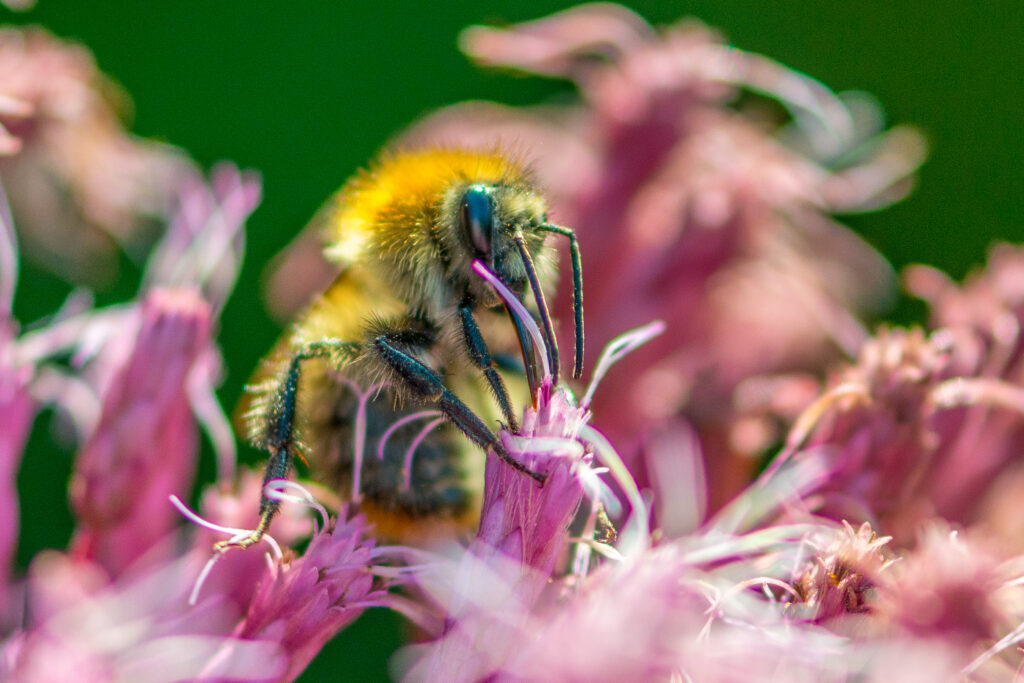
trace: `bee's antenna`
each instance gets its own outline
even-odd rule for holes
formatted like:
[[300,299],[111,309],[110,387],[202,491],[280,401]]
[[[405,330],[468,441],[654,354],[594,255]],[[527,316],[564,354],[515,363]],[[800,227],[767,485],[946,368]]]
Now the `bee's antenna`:
[[570,241],[570,245],[573,279],[573,301],[575,329],[575,349],[573,378],[578,379],[582,377],[584,346],[583,304],[582,271],[581,255],[578,242],[574,231],[567,227],[549,224],[541,225],[540,230],[568,237]]
[[538,280],[534,264],[521,234],[517,234],[514,238],[523,261],[539,312],[545,338],[546,351],[550,366],[553,384],[557,386],[559,379],[559,357],[557,343],[553,330],[550,314],[543,291]]

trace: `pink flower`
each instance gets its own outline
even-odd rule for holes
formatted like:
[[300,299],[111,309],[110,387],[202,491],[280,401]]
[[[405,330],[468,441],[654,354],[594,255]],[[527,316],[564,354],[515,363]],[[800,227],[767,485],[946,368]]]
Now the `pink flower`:
[[866,521],[856,530],[846,521],[826,546],[819,549],[797,574],[793,584],[799,595],[798,600],[809,608],[814,622],[821,623],[851,614],[865,614],[873,609],[873,597],[880,578],[896,559],[884,549],[891,537],[878,537]]
[[0,332],[0,606],[0,630],[12,614],[7,613],[15,603],[10,594],[10,571],[18,536],[19,515],[16,477],[24,446],[35,410],[35,405],[28,392],[28,373],[26,368],[17,368],[10,365],[10,341],[4,332]]
[[940,644],[959,660],[959,666],[981,667],[985,680],[1004,680],[1021,665],[1020,653],[994,651],[972,662],[1001,635],[1020,625],[1024,619],[1021,600],[1024,596],[1019,581],[1022,557],[1004,563],[1004,553],[979,533],[962,535],[939,522],[923,529],[916,549],[884,575],[879,587],[877,610],[880,617],[889,628]]
[[236,618],[229,606],[213,600],[192,609],[188,603],[188,591],[201,563],[197,555],[117,579],[109,584],[101,567],[52,552],[35,559],[28,587],[32,618],[27,627],[0,644],[0,678],[12,681],[60,681],[72,679],[89,683],[122,679],[141,680],[189,680],[205,678],[267,681],[275,679],[285,668],[276,643],[269,641],[242,641],[227,638]]
[[[513,435],[503,429],[501,439],[508,451],[530,470],[546,476],[543,487],[497,458],[488,458],[485,473],[485,486],[480,526],[473,547],[477,556],[497,551],[541,575],[550,575],[564,547],[566,532],[577,511],[583,496],[580,468],[586,466],[583,447],[573,439],[583,421],[581,412],[560,389],[549,396],[542,396],[537,407],[527,407],[520,433]],[[549,439],[548,447],[540,444]]]
[[856,363],[835,372],[824,392],[798,424],[791,446],[807,437],[803,450],[828,453],[830,473],[815,502],[819,511],[833,518],[869,520],[902,543],[914,538],[922,521],[935,517],[966,525],[988,515],[995,524],[1012,510],[992,516],[1001,495],[1007,505],[1014,496],[1009,485],[1019,470],[1016,459],[1024,425],[1024,399],[1019,370],[1023,298],[1016,277],[1024,262],[1019,251],[1005,246],[995,249],[989,268],[973,275],[962,289],[934,270],[917,267],[908,272],[909,287],[932,302],[935,330],[882,328],[862,346]]
[[[202,518],[222,527],[245,529],[254,529],[259,519],[259,503],[263,490],[263,472],[245,467],[238,472],[237,479],[229,477],[204,490],[200,502]],[[232,602],[242,611],[246,610],[267,571],[267,554],[255,550],[251,552],[231,552],[217,558],[214,565],[202,580],[194,595],[198,600],[212,593]],[[283,505],[275,521],[273,532],[275,539],[287,547],[309,538],[313,531],[308,508],[296,505]],[[223,539],[222,535],[207,532],[196,534],[192,541],[193,551],[208,557],[215,543]]]
[[16,477],[23,450],[36,408],[29,392],[31,369],[16,363],[14,343],[17,327],[12,317],[13,300],[17,281],[17,248],[13,225],[6,207],[5,198],[0,191],[0,607],[0,630],[4,627],[7,621],[18,616],[12,612],[15,601],[10,594],[10,571],[18,536],[19,513]]
[[72,282],[109,283],[116,274],[115,246],[137,252],[152,236],[143,235],[143,219],[161,216],[170,208],[180,176],[191,170],[185,157],[171,148],[135,139],[126,132],[120,117],[128,108],[127,97],[99,72],[90,53],[83,47],[60,41],[42,29],[5,27],[0,32],[0,156],[0,178],[10,194],[12,206],[21,228],[22,241],[29,256]]
[[129,355],[121,364],[104,396],[99,422],[79,454],[71,487],[72,505],[80,523],[71,552],[102,564],[113,575],[119,574],[171,531],[179,520],[166,501],[169,495],[185,496],[193,480],[199,436],[186,391],[190,375],[210,343],[211,314],[208,305],[192,290],[154,290],[145,298],[139,313],[139,327]]
[[334,526],[315,535],[302,557],[266,572],[244,618],[234,633],[242,639],[271,641],[278,644],[287,661],[286,669],[276,680],[289,681],[297,678],[326,642],[361,615],[367,607],[386,605],[387,582],[374,576],[371,569],[375,561],[374,542],[368,538],[364,517],[345,520],[346,511],[342,510]]

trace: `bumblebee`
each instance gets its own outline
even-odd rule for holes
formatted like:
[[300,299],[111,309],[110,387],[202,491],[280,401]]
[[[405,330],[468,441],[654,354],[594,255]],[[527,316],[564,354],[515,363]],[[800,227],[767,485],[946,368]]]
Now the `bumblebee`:
[[[465,453],[479,446],[543,485],[543,477],[527,469],[508,452],[482,416],[495,407],[509,430],[518,430],[513,400],[485,337],[498,341],[502,352],[518,345],[523,357],[522,373],[533,395],[538,383],[537,353],[545,353],[557,382],[558,354],[542,287],[554,281],[555,257],[545,243],[549,233],[568,238],[572,265],[576,338],[574,377],[581,374],[583,344],[580,248],[572,229],[548,223],[546,202],[524,168],[501,153],[438,149],[384,154],[366,171],[356,174],[316,217],[325,234],[325,256],[340,268],[336,278],[286,332],[260,366],[247,389],[247,437],[254,446],[270,453],[263,483],[289,476],[296,456],[306,460],[319,481],[356,499],[382,537],[404,540],[466,527],[475,520],[477,492]],[[500,298],[471,268],[479,259],[521,300],[531,288],[547,349],[536,350],[520,320],[505,309]],[[248,538],[219,544],[219,549],[250,546],[263,537],[279,504],[263,495],[258,528]],[[439,416],[438,425],[409,440],[409,425],[419,417]]]

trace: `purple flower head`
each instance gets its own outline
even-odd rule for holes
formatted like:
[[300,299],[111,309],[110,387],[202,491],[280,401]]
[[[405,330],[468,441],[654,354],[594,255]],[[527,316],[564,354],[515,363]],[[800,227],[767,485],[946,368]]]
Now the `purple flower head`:
[[[239,472],[237,484],[230,486],[231,479],[224,480],[217,486],[208,487],[203,494],[200,507],[202,514],[201,518],[220,528],[247,530],[255,528],[259,518],[258,512],[263,486],[263,473],[246,468]],[[247,609],[267,569],[267,555],[254,551],[246,553],[234,552],[214,557],[194,589],[192,599],[196,600],[210,594],[218,595],[230,600],[243,611]],[[283,505],[275,523],[273,539],[283,546],[290,546],[311,536],[313,530],[307,505]],[[192,544],[194,551],[207,556],[215,542],[223,539],[223,533],[206,532],[196,534]]]
[[832,540],[815,552],[812,557],[796,575],[793,585],[799,595],[798,600],[811,610],[814,623],[821,623],[850,614],[863,614],[872,610],[873,596],[881,574],[893,563],[894,558],[884,550],[891,537],[878,537],[866,521],[856,530],[844,520],[842,528],[837,531]]
[[386,604],[387,582],[373,574],[372,568],[376,561],[373,540],[368,538],[365,520],[361,515],[345,520],[347,512],[343,509],[332,526],[314,535],[303,556],[288,563],[267,568],[247,612],[235,633],[242,639],[273,641],[279,645],[288,665],[277,680],[290,681],[298,676],[328,640],[362,614],[366,608]]
[[485,470],[485,485],[480,525],[475,544],[482,553],[485,547],[501,553],[542,574],[550,574],[563,548],[568,525],[573,519],[584,495],[578,468],[586,466],[583,446],[573,438],[580,424],[581,411],[570,403],[562,389],[542,398],[539,407],[527,407],[521,432],[515,436],[503,429],[500,439],[508,451],[529,469],[547,476],[542,488],[498,458],[489,458]]
[[907,273],[910,289],[932,301],[935,330],[881,329],[861,347],[856,363],[837,372],[795,428],[789,444],[795,448],[808,436],[804,450],[829,453],[831,475],[819,495],[819,510],[835,519],[868,519],[903,543],[914,538],[921,523],[936,516],[962,525],[987,516],[997,525],[999,516],[1015,516],[1009,509],[994,517],[1001,495],[1007,504],[1017,496],[1012,492],[1024,428],[1024,395],[1020,383],[1022,300],[1016,276],[1024,261],[1018,251],[1004,246],[995,250],[989,268],[972,276],[962,289],[935,271],[918,266]]
[[[481,559],[497,553],[522,566],[525,573],[544,581],[550,576],[565,544],[567,531],[583,498],[585,484],[597,482],[591,468],[593,457],[581,440],[581,432],[585,433],[594,386],[603,376],[611,361],[599,364],[592,387],[578,406],[565,387],[554,387],[545,356],[545,342],[531,315],[512,293],[481,262],[476,262],[473,269],[491,284],[533,337],[543,370],[540,386],[534,388],[533,402],[525,411],[519,433],[513,434],[504,428],[499,436],[506,450],[529,470],[545,477],[542,485],[498,458],[489,458],[485,470],[484,495],[479,529],[470,551]],[[659,328],[642,331],[617,349],[620,355],[659,333]],[[535,598],[543,583],[526,590],[524,597],[528,604]],[[590,491],[595,500],[601,493]]]

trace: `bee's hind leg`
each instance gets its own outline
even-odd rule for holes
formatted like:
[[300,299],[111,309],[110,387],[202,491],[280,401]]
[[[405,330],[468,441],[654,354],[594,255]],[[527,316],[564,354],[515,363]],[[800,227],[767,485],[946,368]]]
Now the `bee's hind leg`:
[[378,357],[390,370],[403,391],[419,401],[436,404],[439,410],[473,441],[482,447],[492,449],[496,455],[513,468],[531,477],[542,484],[546,479],[546,475],[533,471],[511,456],[497,437],[467,405],[445,387],[438,373],[416,358],[400,348],[409,337],[408,331],[398,329],[380,333],[370,341],[370,345]]
[[314,358],[329,358],[340,364],[343,360],[358,354],[359,344],[333,340],[320,340],[306,345],[294,355],[282,380],[274,392],[266,415],[261,418],[266,422],[260,432],[261,436],[255,445],[271,453],[264,474],[260,506],[260,519],[256,528],[250,535],[238,540],[223,541],[214,546],[216,551],[221,552],[235,548],[244,549],[256,544],[262,539],[280,506],[279,501],[266,497],[265,488],[271,480],[287,478],[293,466],[294,454],[299,451],[295,435],[295,414],[298,388],[303,361]]

